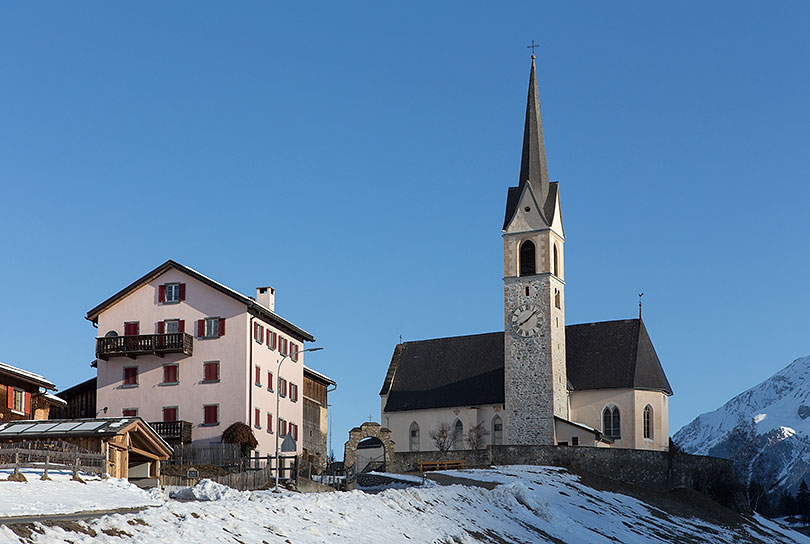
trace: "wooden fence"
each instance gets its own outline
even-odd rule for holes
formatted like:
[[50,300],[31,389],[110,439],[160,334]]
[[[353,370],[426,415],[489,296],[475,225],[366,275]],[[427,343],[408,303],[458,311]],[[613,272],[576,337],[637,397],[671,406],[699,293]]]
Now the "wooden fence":
[[74,478],[78,478],[78,472],[82,472],[103,475],[107,472],[106,455],[81,451],[73,445],[62,442],[24,442],[0,445],[0,469],[14,468],[12,479],[21,477],[20,468],[44,469],[42,479],[47,479],[50,470],[69,470],[73,472]]
[[[264,466],[260,468],[249,469],[220,476],[215,476],[208,479],[238,490],[255,490],[269,487],[275,481],[276,473],[273,457],[246,458],[243,466],[258,466],[261,462]],[[296,478],[298,470],[297,456],[280,456],[279,460],[281,468],[279,479],[284,481]],[[167,486],[188,487],[196,485],[201,478],[191,478],[183,476],[173,476],[161,474],[159,483],[163,487]]]
[[241,448],[239,444],[221,443],[223,444],[213,444],[206,446],[194,446],[190,445],[182,446],[176,446],[168,463],[174,465],[209,465],[227,467],[232,466],[237,467],[241,465],[242,457]]

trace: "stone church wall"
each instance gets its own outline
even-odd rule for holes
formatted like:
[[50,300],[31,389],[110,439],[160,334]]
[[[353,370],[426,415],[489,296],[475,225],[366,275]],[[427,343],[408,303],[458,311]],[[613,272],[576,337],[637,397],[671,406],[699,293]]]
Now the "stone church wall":
[[407,472],[418,471],[418,461],[453,460],[465,460],[468,467],[487,467],[495,465],[527,465],[554,466],[584,471],[659,491],[668,491],[678,488],[688,488],[696,490],[729,507],[745,511],[747,504],[730,460],[711,457],[666,452],[611,448],[501,445],[475,451],[451,451],[441,455],[437,452],[418,452],[396,453],[394,457],[393,470],[397,472]]

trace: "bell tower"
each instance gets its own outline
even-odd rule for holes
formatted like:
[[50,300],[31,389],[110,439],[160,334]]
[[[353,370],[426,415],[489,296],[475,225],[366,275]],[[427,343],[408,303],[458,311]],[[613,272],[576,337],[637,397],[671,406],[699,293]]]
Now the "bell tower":
[[556,444],[554,416],[569,419],[565,342],[563,231],[558,183],[549,181],[542,127],[535,61],[532,55],[519,184],[508,189],[506,212],[503,228],[504,252],[504,301],[505,323],[504,333],[506,444]]

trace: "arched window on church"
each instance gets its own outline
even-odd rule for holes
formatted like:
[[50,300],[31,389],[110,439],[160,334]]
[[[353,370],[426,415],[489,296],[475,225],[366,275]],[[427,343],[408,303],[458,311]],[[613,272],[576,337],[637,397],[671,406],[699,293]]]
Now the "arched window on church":
[[525,240],[520,244],[519,259],[519,276],[527,276],[536,274],[535,244],[530,240]]
[[559,271],[559,260],[558,249],[557,244],[553,244],[553,271],[554,275],[558,277],[560,276]]
[[412,452],[416,452],[420,451],[420,432],[418,424],[415,421],[411,423],[409,431],[409,450]]
[[603,432],[607,437],[615,440],[621,438],[620,427],[620,413],[618,407],[605,407],[603,411]]
[[497,445],[503,444],[503,425],[502,420],[499,415],[495,415],[492,421],[492,444]]
[[453,435],[453,449],[460,450],[464,449],[463,423],[459,420],[457,420],[454,426]]
[[643,411],[643,437],[646,439],[653,439],[653,411],[652,407],[648,403],[645,407]]

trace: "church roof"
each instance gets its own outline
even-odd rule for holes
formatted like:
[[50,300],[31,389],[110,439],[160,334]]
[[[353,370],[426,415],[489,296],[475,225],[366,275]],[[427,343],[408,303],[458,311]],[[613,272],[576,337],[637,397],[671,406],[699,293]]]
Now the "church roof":
[[[402,343],[396,346],[380,395],[389,395],[384,411],[397,411],[491,404],[502,404],[504,400],[504,332],[497,332]],[[646,329],[640,319],[571,325],[566,327],[567,372],[569,383],[574,390],[629,388],[660,391],[673,394]]]
[[392,411],[471,405],[504,403],[504,358],[503,333],[499,332],[410,342],[405,342],[396,346],[383,387],[380,394],[389,394],[385,410]]
[[574,390],[617,388],[630,388],[661,391],[671,395],[672,390],[642,319],[632,319],[572,325],[566,327],[567,376]]

